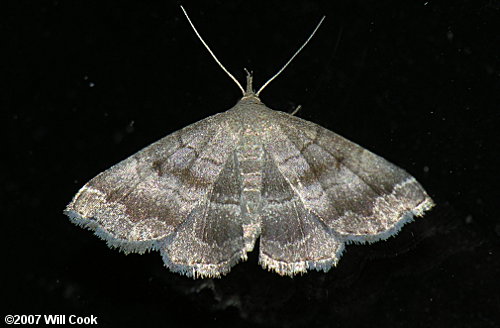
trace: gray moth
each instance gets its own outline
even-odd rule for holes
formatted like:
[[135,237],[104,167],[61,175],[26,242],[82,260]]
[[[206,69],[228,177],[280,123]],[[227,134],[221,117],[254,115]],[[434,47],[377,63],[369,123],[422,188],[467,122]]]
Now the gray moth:
[[284,275],[292,276],[311,269],[327,271],[337,264],[346,244],[373,242],[395,235],[403,225],[435,205],[420,184],[404,170],[354,143],[316,124],[299,118],[291,114],[270,109],[259,98],[259,94],[290,62],[312,37],[319,24],[309,38],[282,69],[256,92],[252,88],[252,76],[248,73],[246,91],[218,61],[185,14],[200,39],[224,70],[242,90],[243,96],[236,105],[227,111],[211,116],[164,137],[96,176],[82,187],[64,211],[75,224],[92,230],[110,246],[118,248],[126,253],[143,253],[150,250],[160,251],[165,264],[170,270],[193,277],[219,277],[229,272],[236,263],[247,259],[247,255],[259,241],[259,262],[263,267]]

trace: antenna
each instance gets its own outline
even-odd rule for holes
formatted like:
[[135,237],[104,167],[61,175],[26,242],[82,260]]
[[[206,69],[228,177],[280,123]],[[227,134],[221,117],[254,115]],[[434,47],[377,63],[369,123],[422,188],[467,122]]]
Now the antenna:
[[210,53],[217,63],[230,78],[235,82],[245,96],[245,91],[241,84],[238,81],[222,64],[218,59],[200,35],[195,27],[191,21],[186,11],[181,4],[181,8],[189,23],[193,29],[197,36]]
[[304,43],[295,53],[281,69],[272,77],[260,88],[256,94],[257,98],[259,95],[266,86],[271,82],[280,74],[284,71],[284,70],[290,63],[301,51],[307,44],[312,38],[324,20],[326,16],[323,16],[312,33]]

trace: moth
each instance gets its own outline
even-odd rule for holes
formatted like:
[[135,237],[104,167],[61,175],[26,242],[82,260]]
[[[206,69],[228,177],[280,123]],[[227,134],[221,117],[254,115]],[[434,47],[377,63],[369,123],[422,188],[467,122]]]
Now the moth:
[[150,250],[160,251],[165,264],[170,270],[193,277],[219,277],[227,273],[238,262],[247,259],[247,255],[259,241],[259,262],[263,267],[284,275],[292,276],[311,269],[327,271],[338,263],[346,243],[371,243],[395,235],[403,225],[431,208],[434,204],[420,184],[404,170],[354,143],[316,124],[299,118],[291,114],[270,109],[258,99],[260,92],[285,68],[310,40],[323,21],[324,17],[307,40],[277,74],[270,79],[255,93],[252,87],[252,76],[248,71],[246,89],[226,70],[200,36],[184,9],[181,7],[196,34],[220,66],[235,82],[244,95],[233,108],[202,120],[173,133],[150,145],[98,175],[82,187],[64,211],[75,224],[92,230],[110,246],[118,248],[126,253],[143,253]]

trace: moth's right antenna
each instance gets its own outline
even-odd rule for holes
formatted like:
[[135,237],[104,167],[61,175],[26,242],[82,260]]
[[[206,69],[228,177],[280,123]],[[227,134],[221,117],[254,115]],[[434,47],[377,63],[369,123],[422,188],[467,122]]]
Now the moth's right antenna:
[[257,98],[259,95],[266,86],[271,82],[280,74],[284,71],[284,70],[290,63],[300,52],[307,44],[312,38],[324,20],[326,16],[323,16],[322,18],[314,30],[308,38],[304,43],[295,53],[281,69],[272,77],[260,88],[256,94]]
[[245,91],[241,84],[238,81],[222,64],[217,58],[215,55],[200,35],[195,27],[191,21],[186,11],[183,7],[182,5],[180,6],[186,17],[189,23],[193,29],[197,36],[218,64],[223,70],[238,86],[241,90],[243,94],[244,95],[245,95]]

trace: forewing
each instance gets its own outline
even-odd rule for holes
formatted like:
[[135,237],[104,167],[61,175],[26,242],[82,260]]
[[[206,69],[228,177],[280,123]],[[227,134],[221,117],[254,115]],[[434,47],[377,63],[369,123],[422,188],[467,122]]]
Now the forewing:
[[75,223],[92,229],[111,246],[119,247],[126,252],[143,252],[148,249],[160,247],[158,241],[173,233],[178,226],[186,219],[198,204],[204,201],[211,190],[236,142],[234,139],[237,134],[232,133],[225,120],[221,119],[219,114],[198,122],[174,133],[154,143],[100,174],[86,184],[77,194],[67,207],[65,212]]
[[421,216],[423,212],[433,206],[433,202],[418,182],[406,172],[382,158],[336,134],[315,124],[284,113],[277,113],[280,133],[276,133],[276,141],[268,146],[269,151],[279,170],[303,201],[304,205],[314,213],[329,227],[347,240],[359,242],[374,241],[387,238],[397,232],[403,224],[412,219],[413,216]]

